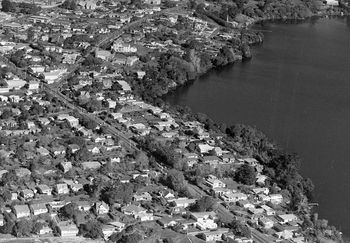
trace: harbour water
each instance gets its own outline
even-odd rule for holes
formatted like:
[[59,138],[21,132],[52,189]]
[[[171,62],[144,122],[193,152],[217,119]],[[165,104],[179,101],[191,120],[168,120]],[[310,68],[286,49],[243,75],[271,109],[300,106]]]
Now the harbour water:
[[165,98],[169,103],[189,106],[193,111],[205,113],[218,123],[225,123],[229,125],[239,123],[248,124],[257,127],[280,145],[289,151],[298,153],[303,161],[300,169],[303,176],[311,178],[316,187],[315,192],[316,200],[320,205],[317,209],[320,218],[326,218],[346,235],[350,235],[350,99],[350,18],[325,19],[309,20],[299,24],[271,23],[253,27],[264,30],[265,38],[263,44],[253,48],[253,60],[228,66],[218,70],[213,70],[190,85],[180,88]]

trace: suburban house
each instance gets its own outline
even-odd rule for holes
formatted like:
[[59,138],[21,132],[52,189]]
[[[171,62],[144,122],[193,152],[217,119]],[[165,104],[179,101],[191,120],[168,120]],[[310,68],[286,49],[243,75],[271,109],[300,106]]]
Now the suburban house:
[[102,202],[96,202],[94,208],[97,215],[106,214],[108,213],[110,208],[109,207],[105,202],[101,201]]
[[171,227],[177,224],[177,223],[173,218],[168,216],[165,216],[161,218],[156,221],[163,227],[166,228]]
[[258,197],[259,200],[263,202],[269,202],[271,200],[270,196],[263,194],[259,194]]
[[209,153],[213,148],[214,150],[214,147],[207,144],[198,144],[197,146],[200,153],[203,154]]
[[115,227],[111,225],[102,225],[101,229],[102,227],[103,238],[107,241],[110,236],[116,232]]
[[154,220],[154,217],[152,213],[142,212],[138,213],[133,215],[135,219],[139,219],[141,221],[150,221]]
[[258,174],[256,177],[256,181],[257,185],[261,186],[265,186],[265,183],[268,178],[268,177],[264,175]]
[[235,190],[226,188],[227,187],[213,187],[211,191],[217,196],[221,196],[225,194],[228,194],[236,192]]
[[221,188],[226,187],[226,184],[221,181],[218,179],[217,178],[217,177],[213,175],[208,175],[210,176],[207,176],[204,182],[207,186],[213,189],[214,188],[219,187]]
[[275,214],[275,210],[270,207],[266,205],[262,205],[260,206],[264,211],[264,213],[268,216],[276,215]]
[[195,203],[196,201],[196,199],[182,198],[179,198],[175,199],[171,199],[167,201],[173,206],[179,208],[185,208]]
[[160,5],[161,4],[161,0],[143,0],[143,3],[151,5]]
[[31,175],[31,171],[29,169],[25,168],[19,168],[15,170],[15,172],[16,176],[21,178],[22,177],[28,176]]
[[246,194],[242,193],[227,193],[220,196],[220,198],[226,202],[236,202],[242,200],[247,200],[248,198],[248,196]]
[[57,193],[58,194],[68,194],[69,192],[68,185],[64,183],[60,183],[62,184],[56,184],[55,189],[55,190]]
[[102,50],[96,50],[95,53],[95,57],[98,58],[99,58],[103,60],[109,60],[112,56],[113,55],[110,51]]
[[134,201],[150,201],[152,200],[152,196],[147,192],[142,192],[144,193],[135,194],[133,197]]
[[270,219],[265,217],[260,217],[258,221],[260,225],[262,225],[265,229],[269,229],[273,227],[274,225],[274,221]]
[[278,215],[277,218],[282,224],[285,224],[289,222],[297,221],[298,219],[298,218],[296,215],[292,214],[280,214],[282,215]]
[[40,147],[36,149],[37,153],[38,153],[42,156],[46,156],[50,155],[50,153],[47,149],[43,147]]
[[270,201],[275,204],[279,204],[282,203],[283,199],[283,196],[280,194],[271,194],[269,195],[270,197]]
[[220,159],[216,156],[203,156],[202,161],[205,164],[209,164],[214,166],[218,164]]
[[63,237],[74,237],[78,234],[79,230],[75,224],[67,221],[63,221],[58,224],[58,231],[62,238]]
[[194,224],[194,226],[201,230],[212,230],[217,229],[218,225],[213,221],[217,218],[215,212],[202,212],[196,213],[192,212],[191,214],[190,212],[190,217],[196,221]]
[[13,206],[14,215],[15,214],[17,218],[29,217],[31,214],[30,215],[30,210],[28,206],[29,205],[17,205]]
[[78,192],[78,191],[83,189],[83,185],[79,183],[73,183],[69,185],[70,190],[73,192]]
[[61,162],[59,165],[60,169],[65,173],[66,173],[73,168],[72,163],[70,162]]
[[241,200],[237,202],[237,205],[244,208],[253,208],[255,207],[254,204],[253,204],[247,200]]
[[227,153],[229,154],[223,154],[221,157],[223,162],[226,163],[233,163],[235,162],[235,158],[233,154]]
[[146,213],[147,211],[146,209],[139,206],[133,205],[135,204],[132,204],[125,206],[121,208],[122,213],[126,214],[127,215],[133,215],[131,216],[142,213]]
[[88,162],[85,162],[81,163],[81,165],[84,170],[89,170],[87,169],[94,170],[99,169],[101,167],[101,163],[96,161],[92,161]]
[[208,242],[212,242],[221,241],[223,235],[229,232],[229,229],[227,228],[220,228],[220,229],[213,231],[209,231],[203,232],[200,234],[200,238],[201,238]]
[[269,189],[267,187],[263,187],[261,188],[254,188],[253,187],[252,192],[257,195],[258,194],[266,194],[266,196],[269,192]]
[[52,233],[52,229],[48,226],[43,226],[41,230],[40,228],[39,235],[43,235],[50,234]]
[[20,196],[24,198],[25,199],[33,198],[34,197],[34,193],[33,190],[29,189],[25,189],[20,192]]
[[34,203],[36,204],[31,204],[30,207],[33,214],[34,215],[39,215],[41,214],[48,213],[48,210],[45,203]]
[[116,231],[119,232],[121,232],[124,228],[125,230],[125,224],[121,222],[117,221],[112,221],[114,222],[110,222],[107,224],[114,226]]

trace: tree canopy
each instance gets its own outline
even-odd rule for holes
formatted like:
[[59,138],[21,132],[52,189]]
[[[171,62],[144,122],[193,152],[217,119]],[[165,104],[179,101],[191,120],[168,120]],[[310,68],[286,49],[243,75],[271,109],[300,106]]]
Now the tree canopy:
[[245,164],[238,168],[235,174],[235,180],[239,182],[247,185],[251,185],[255,183],[257,174],[254,168],[254,167]]

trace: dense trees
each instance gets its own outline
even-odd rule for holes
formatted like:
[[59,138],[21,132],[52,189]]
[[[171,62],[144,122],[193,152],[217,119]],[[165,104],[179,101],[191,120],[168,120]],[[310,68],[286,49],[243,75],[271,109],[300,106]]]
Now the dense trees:
[[101,65],[103,61],[102,60],[91,55],[90,55],[86,58],[85,58],[82,64],[85,66],[96,66]]
[[245,164],[238,168],[234,176],[236,181],[240,182],[247,185],[252,185],[255,183],[256,179],[256,174],[257,174],[254,168],[254,167]]
[[241,222],[237,220],[234,220],[228,225],[230,229],[235,235],[240,236],[251,238],[251,232],[249,228]]
[[246,125],[241,124],[237,124],[237,125],[230,126],[226,131],[227,134],[234,139],[235,142],[239,142],[242,146],[242,147],[252,151],[253,153],[258,152],[262,152],[267,150],[272,146],[269,142],[266,136],[260,131],[253,127]]
[[177,153],[175,151],[173,146],[168,144],[164,144],[153,140],[149,137],[146,137],[146,138],[139,141],[139,143],[145,150],[150,152],[158,162],[166,165],[176,169],[182,170],[184,165],[180,158],[181,156]]
[[78,6],[75,0],[65,0],[61,5],[60,7],[63,8],[70,10],[76,10]]
[[22,49],[18,50],[12,54],[11,53],[10,60],[10,61],[14,63],[17,66],[22,68],[28,66],[27,60],[26,62],[24,58],[23,58],[25,54],[25,50]]
[[98,100],[94,98],[90,98],[88,102],[84,104],[85,109],[86,108],[88,112],[92,112],[99,111],[102,109],[102,105],[101,101]]
[[4,109],[2,112],[1,116],[0,117],[1,119],[6,120],[13,116],[13,114],[11,110],[9,109]]
[[191,208],[192,211],[199,212],[212,211],[214,207],[215,203],[215,200],[210,196],[205,196],[196,201],[196,202]]
[[[298,168],[300,164],[300,158],[295,154],[286,153],[286,152],[278,148],[270,142],[264,134],[256,129],[249,126],[241,125],[236,125],[230,127],[226,130],[227,134],[232,138],[234,142],[238,143],[245,153],[255,157],[264,165],[264,169],[263,173],[266,175],[281,188],[288,191],[291,197],[290,208],[293,210],[298,211],[303,210],[303,206],[306,206],[305,201],[305,197],[312,201],[313,197],[313,192],[314,186],[310,179],[303,179],[298,172]],[[247,184],[253,183],[253,171],[242,166],[240,170],[237,171],[236,176],[237,180]]]
[[13,2],[9,0],[2,0],[2,11],[7,12],[16,12],[18,11],[25,14],[36,14],[39,10],[40,12],[40,7],[39,7],[34,4],[23,2],[19,3]]
[[141,235],[137,233],[135,233],[131,234],[123,235],[121,239],[117,242],[120,243],[137,243],[139,242],[143,239]]
[[185,179],[183,173],[177,170],[173,169],[172,169],[170,170],[169,170],[165,178],[164,179],[164,183],[170,188],[176,191],[181,192],[185,189]]
[[3,0],[2,3],[2,11],[7,12],[15,12],[16,10],[16,3],[13,2],[9,0]]
[[70,219],[74,219],[78,213],[79,212],[78,207],[75,203],[70,203],[60,208],[59,213],[60,218],[66,219],[66,220]]
[[32,226],[32,221],[24,219],[20,219],[22,220],[17,221],[13,229],[13,234],[18,237],[30,236],[30,233],[31,235],[33,224]]
[[110,205],[114,203],[122,203],[126,204],[131,202],[133,194],[134,186],[133,184],[129,183],[123,183],[119,185],[113,185],[108,188],[102,192],[102,196],[101,194],[103,200]]
[[79,234],[83,236],[83,237],[95,239],[102,238],[103,236],[101,225],[98,221],[93,220],[89,220],[89,221],[85,223],[80,225],[79,230]]

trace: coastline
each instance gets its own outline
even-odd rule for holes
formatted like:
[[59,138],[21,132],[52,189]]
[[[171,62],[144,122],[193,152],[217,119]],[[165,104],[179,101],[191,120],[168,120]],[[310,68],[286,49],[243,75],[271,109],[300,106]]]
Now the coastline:
[[[315,14],[309,17],[303,18],[285,19],[273,18],[269,18],[255,19],[254,22],[249,23],[248,27],[250,28],[256,24],[267,22],[272,22],[277,21],[282,22],[286,21],[287,22],[292,21],[290,22],[299,21],[307,21],[308,19],[315,18],[339,17],[344,17],[349,15],[349,13],[340,15],[336,13],[332,13],[334,14]],[[209,68],[204,72],[198,73],[197,74],[196,78],[191,80],[186,81],[184,84],[173,87],[170,87],[169,91],[164,95],[163,96],[163,97],[167,95],[169,93],[183,86],[189,85],[194,82],[198,80],[197,79],[211,71],[219,69],[228,65],[232,65],[237,62],[249,61],[249,59],[253,57],[252,56],[244,58],[242,54],[242,58],[231,61],[224,65],[218,66],[213,66]],[[260,37],[262,36],[262,38],[253,38],[249,39],[254,41],[249,42],[249,48],[254,45],[261,44],[263,41],[263,36],[259,33],[254,30],[253,34],[257,34],[257,32]],[[350,242],[349,238],[347,236],[343,236],[340,242]],[[310,215],[311,215],[313,211],[312,209],[305,214]],[[333,241],[331,240],[327,241],[323,238],[324,242],[339,242],[337,241]],[[172,110],[172,108],[169,109]],[[250,48],[249,51],[250,53]]]
[[[253,26],[257,24],[276,22],[295,23],[295,21],[300,22],[306,21],[309,19],[316,18],[343,17],[349,16],[350,12],[345,13],[341,11],[335,11],[331,12],[325,12],[315,13],[311,16],[300,18],[265,18],[256,18],[251,21],[243,23],[242,25],[235,28],[238,31],[247,31],[244,34],[247,39],[248,43],[240,43],[239,49],[243,48],[242,44],[249,44],[244,46],[245,50],[241,53],[242,55],[234,59],[229,61],[223,65],[215,65],[211,66],[206,69],[196,73],[195,78],[187,80],[181,85],[173,86],[169,86],[169,91],[161,95],[162,97],[176,90],[176,89],[196,81],[199,78],[212,70],[219,69],[225,66],[234,64],[238,62],[249,61],[253,56],[251,53],[251,46],[262,44],[264,40],[264,36],[261,31],[252,29]],[[231,47],[237,47],[236,45]],[[235,52],[234,55],[238,55]]]

